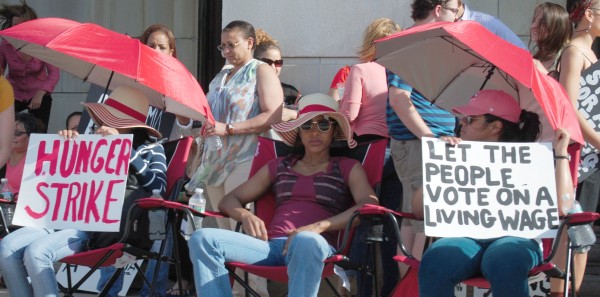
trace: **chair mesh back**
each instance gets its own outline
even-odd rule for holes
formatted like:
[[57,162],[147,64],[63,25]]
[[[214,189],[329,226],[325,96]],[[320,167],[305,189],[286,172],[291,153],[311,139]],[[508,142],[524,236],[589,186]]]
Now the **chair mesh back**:
[[167,170],[166,174],[167,184],[166,193],[170,196],[174,187],[179,181],[185,177],[185,171],[189,153],[193,141],[193,137],[187,137],[167,142],[163,144],[167,161]]

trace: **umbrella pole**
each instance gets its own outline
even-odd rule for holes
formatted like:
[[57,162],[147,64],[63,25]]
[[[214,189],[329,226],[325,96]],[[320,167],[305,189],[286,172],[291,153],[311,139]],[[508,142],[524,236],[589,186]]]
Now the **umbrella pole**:
[[111,73],[109,77],[109,79],[105,88],[104,92],[102,96],[103,98],[103,96],[108,94],[109,87],[113,77],[114,73],[114,71],[111,71]]
[[495,69],[496,69],[496,66],[492,65],[492,66],[488,72],[485,79],[483,83],[479,89],[480,90],[482,90],[485,86],[493,74]]

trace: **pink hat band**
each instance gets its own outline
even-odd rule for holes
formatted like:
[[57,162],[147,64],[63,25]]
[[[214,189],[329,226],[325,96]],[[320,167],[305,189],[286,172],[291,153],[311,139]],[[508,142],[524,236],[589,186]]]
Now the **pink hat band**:
[[136,110],[131,108],[116,100],[112,98],[108,98],[104,103],[105,105],[110,106],[127,115],[143,123],[146,121],[146,115],[143,114]]
[[299,111],[299,115],[300,115],[312,112],[336,112],[338,111],[328,106],[317,104],[311,104],[313,105],[308,105],[303,108]]

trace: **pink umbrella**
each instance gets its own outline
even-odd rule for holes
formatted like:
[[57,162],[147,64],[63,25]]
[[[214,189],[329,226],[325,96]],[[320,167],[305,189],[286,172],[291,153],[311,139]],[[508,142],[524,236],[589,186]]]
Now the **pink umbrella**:
[[536,69],[530,53],[507,42],[472,20],[453,23],[433,23],[412,28],[376,41],[376,62],[398,75],[435,104],[450,111],[454,106],[466,104],[471,97],[481,89],[496,89],[503,90],[517,99],[522,108],[539,114],[542,124],[542,141],[552,141],[555,128],[562,127],[568,129],[573,140],[582,144],[583,139],[575,113],[566,93],[559,83]]
[[113,89],[119,86],[126,85],[139,89],[148,96],[150,104],[169,112],[202,121],[215,122],[203,91],[195,78],[179,60],[168,55],[159,53],[144,45],[138,40],[91,23],[83,23],[57,18],[46,18],[26,22],[1,31],[0,35],[14,46],[17,50],[46,62],[87,81]]

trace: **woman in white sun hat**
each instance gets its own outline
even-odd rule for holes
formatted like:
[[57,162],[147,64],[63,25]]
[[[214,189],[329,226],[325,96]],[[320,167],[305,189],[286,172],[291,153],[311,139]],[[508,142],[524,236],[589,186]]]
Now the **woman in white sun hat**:
[[[116,88],[104,103],[83,103],[97,127],[96,133],[104,136],[119,134],[133,134],[133,140],[123,208],[126,211],[136,198],[149,197],[152,190],[158,188],[163,196],[166,188],[166,160],[163,147],[159,144],[150,142],[149,136],[162,137],[159,132],[145,124],[148,108],[148,99],[138,90],[127,87]],[[23,227],[0,240],[0,267],[3,273],[11,296],[58,296],[58,290],[53,263],[65,257],[83,251],[87,246],[99,247],[100,239],[96,237],[96,242],[90,242],[93,233],[80,231],[75,229],[55,230],[36,227]],[[68,139],[76,138],[78,132],[70,130],[63,130],[58,133]],[[117,241],[120,237],[119,233],[105,233],[113,235]],[[105,237],[103,245],[109,245],[110,238]],[[124,230],[123,222],[120,230]],[[31,284],[26,278],[31,278]]]
[[[378,200],[369,184],[364,170],[358,161],[344,157],[334,157],[330,155],[331,144],[337,139],[343,140],[350,148],[355,146],[350,126],[345,116],[338,112],[338,104],[332,97],[322,94],[313,94],[302,97],[299,102],[299,114],[297,119],[271,126],[288,145],[302,147],[303,155],[293,155],[272,160],[247,181],[226,195],[219,204],[219,210],[242,224],[245,234],[221,229],[204,228],[194,233],[188,243],[192,262],[194,266],[194,278],[198,296],[231,296],[229,277],[224,263],[230,261],[268,265],[287,265],[290,281],[288,285],[289,296],[317,296],[323,267],[323,260],[332,255],[335,235],[330,232],[344,228],[349,218],[356,209],[366,203],[377,204]],[[242,205],[258,200],[267,190],[274,190],[276,208],[269,226]]]

